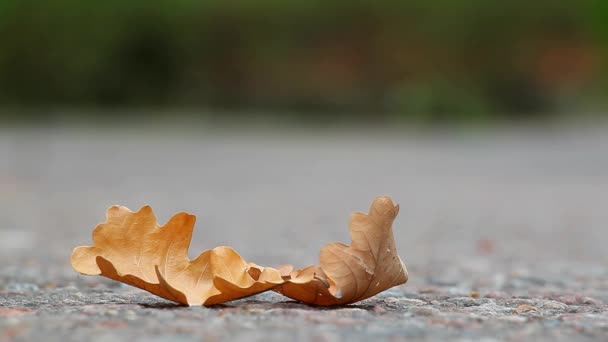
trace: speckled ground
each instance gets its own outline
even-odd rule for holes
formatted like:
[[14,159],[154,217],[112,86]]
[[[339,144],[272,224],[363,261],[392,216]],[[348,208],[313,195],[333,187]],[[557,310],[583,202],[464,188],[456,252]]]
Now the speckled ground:
[[[608,333],[608,148],[608,131],[602,128],[552,131],[516,130],[479,134],[424,135],[354,131],[333,133],[215,130],[176,126],[169,129],[80,130],[60,128],[0,130],[0,329],[0,341],[114,341],[287,340],[548,340],[606,340]],[[333,241],[348,242],[347,223],[350,211],[366,211],[374,195],[388,194],[402,206],[394,228],[398,252],[408,266],[410,282],[355,305],[331,309],[309,307],[269,293],[211,308],[178,306],[148,294],[99,277],[78,276],[68,264],[72,247],[91,243],[90,230],[103,219],[106,207],[119,203],[135,209],[151,203],[162,223],[180,209],[199,216],[190,255],[218,245],[232,245],[248,260],[272,266],[289,262],[301,267],[317,261],[319,247]]]

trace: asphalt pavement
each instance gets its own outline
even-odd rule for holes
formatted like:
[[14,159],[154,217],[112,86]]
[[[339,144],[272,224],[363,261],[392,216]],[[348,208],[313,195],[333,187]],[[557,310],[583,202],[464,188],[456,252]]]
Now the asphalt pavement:
[[[130,123],[115,131],[103,127],[0,128],[0,341],[111,341],[294,340],[336,341],[343,340],[607,340],[608,326],[608,128],[507,129],[481,132],[424,133],[355,129],[333,131],[187,127],[178,125],[141,128]],[[389,195],[402,208],[393,228],[398,252],[409,268],[410,282],[362,302],[339,308],[314,308],[268,293],[214,307],[183,307],[107,279],[77,275],[68,262],[73,247],[91,244],[91,231],[111,204],[122,204],[134,210],[149,203],[162,223],[179,210],[198,215],[190,256],[219,245],[231,245],[246,259],[268,267],[289,263],[301,267],[318,262],[318,250],[328,242],[349,243],[347,220],[352,211],[366,211],[376,195]]]

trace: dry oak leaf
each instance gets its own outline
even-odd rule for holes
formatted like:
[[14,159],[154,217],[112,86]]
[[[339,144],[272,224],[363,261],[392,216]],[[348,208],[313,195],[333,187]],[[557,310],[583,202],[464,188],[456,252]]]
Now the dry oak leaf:
[[75,248],[71,257],[71,263],[75,270],[83,274],[104,276],[142,289],[169,300],[188,305],[212,305],[264,292],[284,282],[279,271],[271,268],[252,267],[232,248],[223,246],[205,251],[192,261],[188,259],[188,250],[192,236],[196,216],[185,213],[175,214],[164,226],[160,227],[151,208],[147,205],[135,213],[123,206],[113,206],[107,210],[107,221],[97,226],[93,232],[94,246],[83,246]]
[[408,274],[405,265],[397,254],[392,229],[392,224],[399,211],[399,205],[394,205],[390,197],[378,197],[372,202],[369,214],[359,213],[352,213],[350,220],[350,234],[353,245],[349,246],[339,243],[334,243],[324,246],[320,252],[320,267],[311,266],[301,270],[291,271],[287,266],[279,269],[286,283],[276,288],[276,291],[288,297],[310,304],[327,306],[353,303],[373,296],[387,289],[407,282]]

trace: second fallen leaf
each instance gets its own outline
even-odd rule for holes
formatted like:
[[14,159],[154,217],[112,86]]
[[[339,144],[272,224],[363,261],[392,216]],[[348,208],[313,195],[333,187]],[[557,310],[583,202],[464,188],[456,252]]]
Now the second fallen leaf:
[[322,248],[320,254],[320,267],[312,266],[286,274],[282,271],[286,283],[274,290],[288,297],[310,304],[327,306],[353,303],[370,297],[392,287],[405,283],[408,279],[408,274],[405,266],[396,251],[392,228],[392,224],[399,211],[399,205],[394,205],[390,197],[378,197],[373,202],[368,214],[360,213],[353,213],[350,220],[351,247],[337,242],[329,244]]

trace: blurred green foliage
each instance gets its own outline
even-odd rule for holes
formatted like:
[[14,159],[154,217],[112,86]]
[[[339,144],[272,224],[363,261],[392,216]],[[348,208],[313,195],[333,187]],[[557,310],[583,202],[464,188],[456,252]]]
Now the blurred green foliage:
[[502,2],[475,0],[396,1],[380,0],[367,2],[302,0],[281,1],[277,0],[146,0],[86,2],[73,0],[34,1],[30,0],[1,0],[0,5],[0,103],[5,106],[32,107],[77,107],[81,106],[291,109],[324,112],[382,113],[386,115],[434,120],[490,119],[499,115],[553,113],[590,99],[583,94],[597,94],[594,99],[601,103],[605,88],[608,35],[608,2],[600,0],[581,1],[515,0]]

